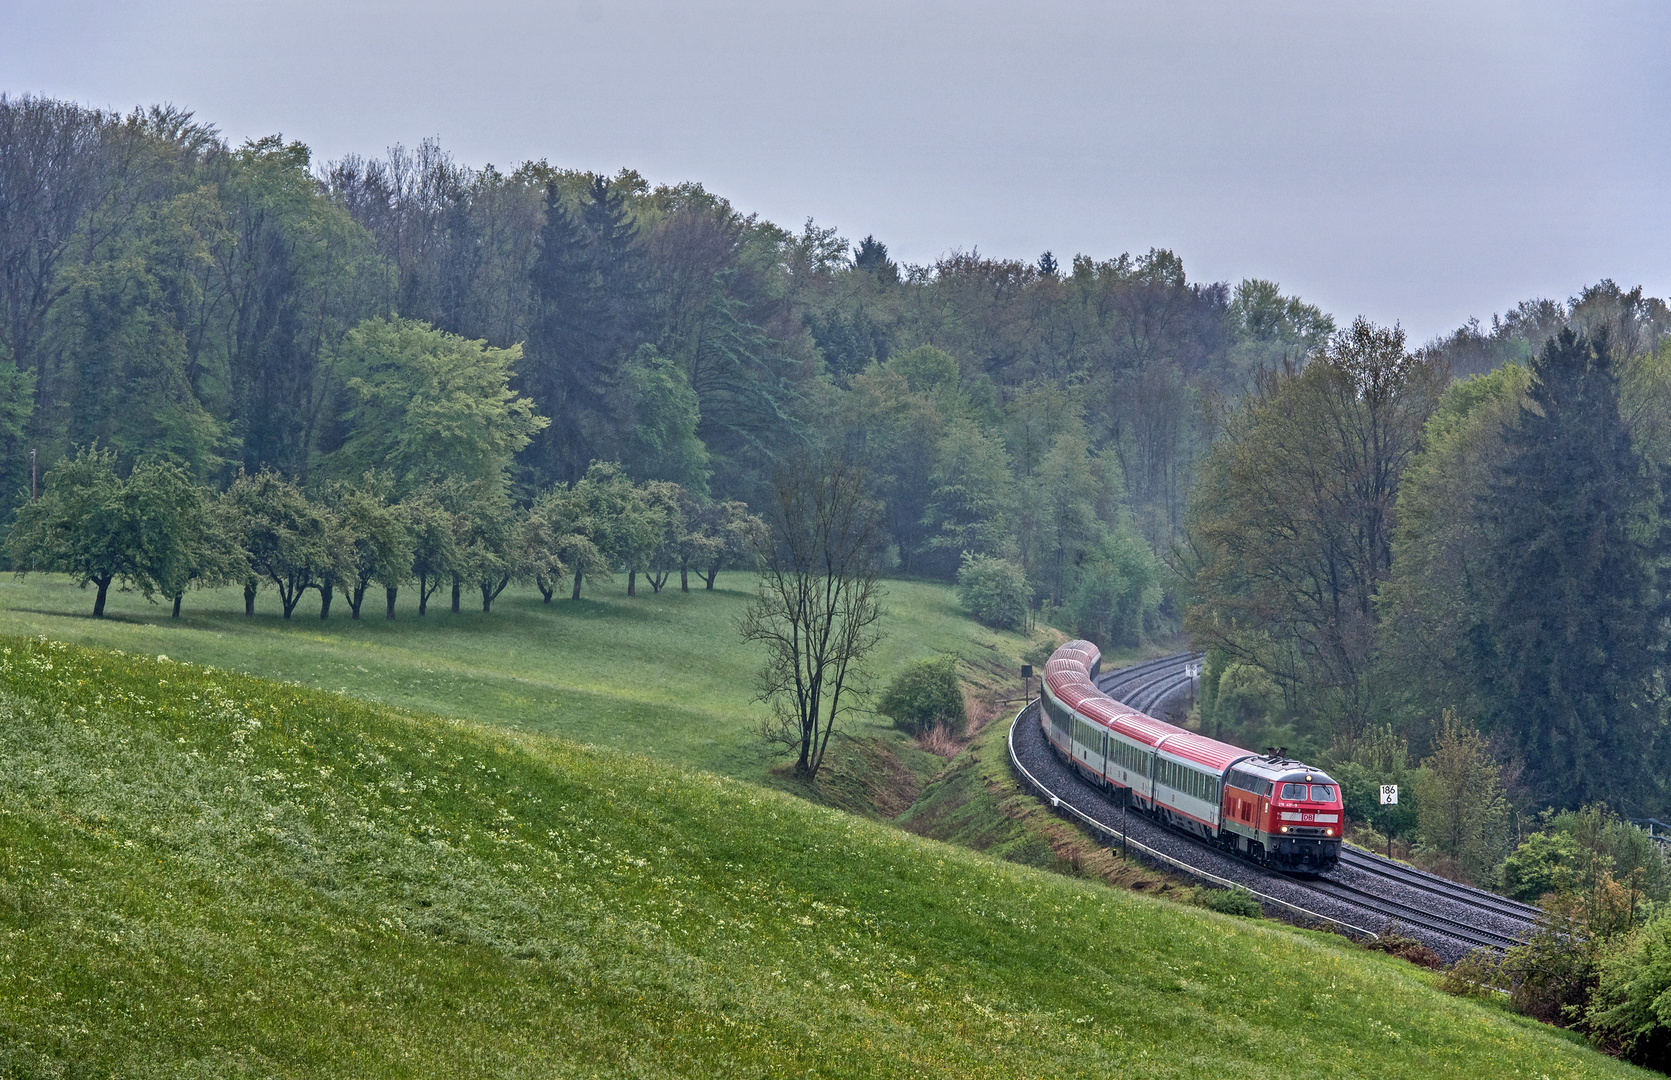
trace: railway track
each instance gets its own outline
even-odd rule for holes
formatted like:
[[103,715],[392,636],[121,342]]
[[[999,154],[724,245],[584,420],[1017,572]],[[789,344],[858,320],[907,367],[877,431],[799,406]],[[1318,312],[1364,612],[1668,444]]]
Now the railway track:
[[[1448,960],[1475,948],[1500,953],[1515,944],[1542,912],[1537,908],[1473,888],[1364,852],[1344,847],[1340,867],[1326,876],[1308,877],[1277,873],[1236,858],[1146,818],[1133,819],[1128,826],[1111,799],[1078,776],[1058,780],[1053,791],[1023,765],[1017,746],[1017,729],[1024,743],[1031,738],[1035,770],[1043,760],[1037,748],[1049,749],[1041,734],[1022,725],[1023,718],[1035,718],[1030,728],[1037,729],[1035,706],[1017,716],[1010,738],[1012,764],[1027,782],[1058,809],[1078,818],[1115,843],[1125,836],[1112,822],[1143,833],[1147,842],[1136,845],[1165,864],[1212,883],[1245,889],[1265,903],[1316,921],[1335,924],[1356,936],[1376,936],[1364,927],[1395,928],[1436,948]],[[1182,653],[1103,673],[1095,681],[1105,693],[1148,714],[1163,718],[1167,701],[1186,691],[1195,680],[1184,672],[1201,654]],[[1170,838],[1158,852],[1153,836],[1158,833]]]
[[1376,893],[1326,877],[1318,877],[1303,882],[1304,887],[1383,916],[1388,920],[1389,929],[1395,925],[1407,932],[1412,927],[1423,928],[1481,948],[1501,952],[1518,943],[1518,939],[1514,936],[1479,927],[1465,921],[1438,915],[1410,904],[1389,900]]
[[1461,904],[1528,923],[1534,922],[1543,914],[1540,908],[1445,879],[1373,854],[1342,846],[1341,863],[1355,870],[1399,883],[1408,888],[1446,898]]

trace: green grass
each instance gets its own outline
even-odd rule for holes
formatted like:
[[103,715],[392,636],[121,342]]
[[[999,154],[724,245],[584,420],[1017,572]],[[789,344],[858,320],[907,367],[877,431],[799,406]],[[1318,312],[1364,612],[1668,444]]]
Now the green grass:
[[192,666],[13,638],[0,641],[0,1076],[788,1076],[1505,1077],[1643,1076],[1523,1019],[1435,992],[1415,969],[1329,937],[1203,912],[1017,866],[748,784],[544,736],[418,716],[335,695]]
[[[276,594],[262,590],[254,619],[244,617],[241,589],[188,593],[180,620],[135,593],[112,593],[105,620],[91,618],[91,592],[75,588],[61,575],[0,576],[0,631],[155,654],[359,696],[377,702],[642,752],[662,760],[747,779],[766,780],[771,763],[753,732],[765,710],[751,699],[759,654],[741,642],[734,627],[752,591],[752,577],[724,574],[715,592],[667,590],[625,597],[625,581],[588,585],[586,598],[542,603],[538,593],[512,586],[485,615],[466,591],[460,615],[449,613],[445,594],[419,619],[413,590],[403,590],[394,622],[383,618],[381,593],[367,601],[366,617],[354,622],[341,598],[323,623],[312,594],[289,621],[281,619]],[[964,616],[950,587],[891,581],[886,586],[885,643],[876,655],[875,674],[883,682],[909,662],[941,652],[1010,663],[1027,647],[1019,636],[985,630]],[[910,757],[903,740],[892,738],[885,720],[857,718],[848,727],[859,739],[886,739],[892,752]]]

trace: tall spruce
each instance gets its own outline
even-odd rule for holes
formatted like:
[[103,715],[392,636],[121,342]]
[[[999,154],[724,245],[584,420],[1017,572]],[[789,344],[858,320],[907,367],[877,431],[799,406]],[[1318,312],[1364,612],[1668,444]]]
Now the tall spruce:
[[1655,583],[1655,567],[1662,550],[1656,486],[1631,442],[1618,404],[1618,376],[1605,333],[1589,339],[1566,329],[1548,342],[1533,368],[1535,380],[1517,426],[1506,433],[1509,458],[1497,468],[1479,509],[1494,541],[1488,610],[1472,641],[1479,692],[1491,730],[1505,737],[1523,764],[1522,778],[1534,803],[1573,806],[1600,800],[1638,812],[1661,805],[1650,765],[1657,758],[1658,676],[1665,646],[1664,621],[1670,610]]
[[546,219],[541,231],[539,252],[530,271],[537,309],[526,343],[521,387],[554,422],[521,456],[531,488],[579,480],[592,459],[619,455],[615,393],[621,369],[642,341],[645,319],[645,271],[624,195],[602,177],[595,177],[577,214],[569,212],[553,183],[546,189]]
[[575,480],[569,464],[585,457],[581,417],[601,407],[601,373],[593,369],[598,350],[590,314],[595,277],[580,224],[564,206],[554,183],[547,183],[545,220],[541,230],[539,252],[530,271],[536,308],[520,369],[520,387],[553,422],[520,455],[532,486],[543,487],[555,480]]
[[601,176],[593,176],[588,199],[581,207],[581,221],[585,232],[597,289],[592,308],[594,331],[605,358],[616,362],[630,356],[642,339],[646,300],[646,270],[636,225],[631,221],[623,189]]

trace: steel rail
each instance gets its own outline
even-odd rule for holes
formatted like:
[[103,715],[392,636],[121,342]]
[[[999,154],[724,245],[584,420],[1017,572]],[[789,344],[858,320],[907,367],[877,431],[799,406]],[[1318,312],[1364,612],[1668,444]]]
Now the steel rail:
[[[1327,878],[1288,879],[1298,885],[1396,921],[1499,952],[1517,943],[1515,938],[1459,920],[1429,914],[1415,907]],[[1167,671],[1172,664],[1187,663],[1198,654],[1175,655],[1113,672],[1097,681],[1105,693],[1126,693],[1125,705],[1148,712],[1190,681],[1188,676]],[[1530,907],[1505,899],[1493,906],[1494,895],[1418,871],[1382,870],[1360,855],[1350,865],[1490,913],[1530,921],[1521,910]],[[1416,875],[1434,880],[1434,885],[1416,879]],[[1196,838],[1177,832],[1179,836],[1196,843]]]
[[1342,846],[1341,863],[1363,872],[1396,881],[1411,888],[1437,895],[1464,905],[1528,923],[1535,922],[1543,913],[1541,908],[1492,894],[1388,861],[1378,856],[1366,857],[1364,853]]
[[1322,894],[1377,913],[1401,924],[1416,926],[1459,940],[1500,952],[1520,943],[1517,938],[1433,913],[1327,878],[1319,878],[1304,882],[1304,886]]
[[1138,682],[1151,673],[1151,669],[1159,668],[1164,669],[1180,662],[1187,663],[1190,659],[1201,655],[1194,653],[1184,653],[1161,657],[1099,675],[1095,683],[1101,691],[1112,696],[1116,689],[1131,683]]
[[1152,848],[1091,817],[1051,790],[1021,763],[1015,744],[1016,728],[1035,706],[1028,704],[1012,720],[1007,737],[1008,752],[1012,766],[1025,785],[1049,802],[1053,809],[1064,812],[1095,833],[1100,833],[1110,846],[1117,841],[1129,848],[1134,848],[1144,857],[1182,872],[1197,879],[1229,889],[1245,892],[1263,904],[1268,904],[1313,922],[1331,924],[1352,935],[1379,941],[1380,936],[1372,931],[1338,919],[1318,913],[1253,889],[1243,884],[1223,878]]
[[1124,703],[1146,713],[1156,708],[1178,690],[1188,685],[1194,680],[1191,676],[1180,674],[1144,687],[1136,694],[1131,695],[1133,700]]

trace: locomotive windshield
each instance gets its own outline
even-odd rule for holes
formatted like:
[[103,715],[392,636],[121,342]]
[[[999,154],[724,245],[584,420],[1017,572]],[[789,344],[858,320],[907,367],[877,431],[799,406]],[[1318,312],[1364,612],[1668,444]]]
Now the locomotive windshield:
[[1306,799],[1307,793],[1307,785],[1300,783],[1286,783],[1282,785],[1280,798],[1287,800],[1295,800],[1302,801]]
[[1332,785],[1314,785],[1310,785],[1310,800],[1316,802],[1332,802],[1334,798],[1334,789]]

